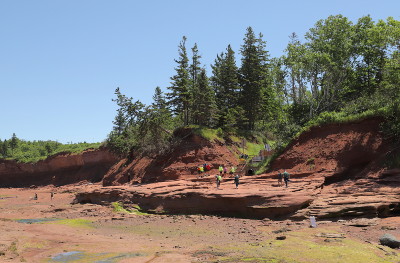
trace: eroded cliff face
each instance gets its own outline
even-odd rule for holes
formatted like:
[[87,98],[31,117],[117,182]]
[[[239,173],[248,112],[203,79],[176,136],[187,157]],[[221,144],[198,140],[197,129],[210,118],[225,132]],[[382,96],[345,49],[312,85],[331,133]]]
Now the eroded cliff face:
[[62,185],[75,183],[83,181],[93,182],[97,182],[101,181],[103,177],[112,165],[118,161],[117,157],[105,149],[99,149],[95,150],[91,149],[79,154],[62,153],[52,156],[45,160],[34,163],[18,163],[14,161],[6,160],[0,160],[0,187],[28,187],[33,185],[37,186],[53,184],[54,185]]
[[178,138],[181,138],[181,142],[171,147],[170,151],[164,154],[151,157],[145,156],[141,157],[137,157],[130,161],[126,159],[121,160],[112,167],[105,176],[103,180],[103,186],[116,186],[128,183],[147,183],[171,180],[192,179],[197,177],[197,167],[206,163],[212,165],[212,170],[205,173],[214,175],[218,174],[218,169],[219,165],[227,166],[228,170],[232,166],[238,166],[238,160],[237,155],[239,154],[238,147],[231,145],[227,145],[221,142],[215,141],[209,141],[195,134],[189,129],[180,129],[173,134]]
[[[374,118],[356,122],[315,127],[304,133],[286,148],[280,157],[271,165],[272,169],[268,173],[254,176],[245,176],[240,179],[239,189],[235,189],[232,178],[224,176],[220,189],[215,186],[215,171],[201,178],[197,178],[190,169],[199,163],[206,162],[216,165],[220,162],[225,163],[235,155],[228,152],[228,147],[217,142],[211,144],[196,137],[188,137],[167,156],[159,156],[153,159],[139,159],[124,167],[125,162],[120,162],[113,176],[106,177],[108,185],[126,185],[115,187],[106,187],[83,191],[76,196],[76,202],[87,202],[103,204],[120,201],[127,205],[137,204],[145,210],[162,211],[177,213],[196,213],[233,215],[258,218],[285,218],[302,219],[312,216],[319,218],[373,217],[400,216],[400,169],[386,170],[383,166],[383,161],[390,147],[390,142],[386,141],[379,130],[381,119]],[[277,177],[278,170],[287,170],[291,175],[291,180],[287,188],[278,184]],[[124,177],[129,171],[140,180],[138,184],[127,183]]]

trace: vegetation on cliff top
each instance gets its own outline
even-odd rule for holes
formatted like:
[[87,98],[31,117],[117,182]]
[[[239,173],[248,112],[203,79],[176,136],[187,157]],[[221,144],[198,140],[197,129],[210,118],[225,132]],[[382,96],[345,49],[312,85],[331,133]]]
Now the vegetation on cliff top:
[[74,153],[78,153],[82,152],[87,149],[92,148],[99,148],[101,144],[99,143],[85,143],[87,142],[79,143],[63,144],[56,141],[28,141],[19,139],[14,133],[10,139],[0,140],[0,158],[7,159],[13,159],[19,162],[36,162],[40,160],[43,160],[50,156],[61,152]]
[[171,83],[165,95],[158,86],[154,95],[154,102],[148,106],[125,96],[117,88],[115,101],[119,106],[112,131],[108,137],[107,144],[114,151],[122,155],[126,155],[133,151],[142,153],[161,152],[169,147],[173,141],[172,131],[180,127],[190,127],[196,125],[203,128],[200,132],[206,137],[246,134],[263,133],[265,138],[274,138],[276,148],[282,147],[296,135],[312,126],[328,123],[352,121],[372,116],[382,116],[387,120],[382,129],[389,138],[400,138],[400,22],[390,17],[385,20],[373,21],[370,16],[361,17],[356,23],[341,15],[336,15],[320,20],[305,34],[303,43],[295,33],[291,35],[283,56],[276,58],[270,58],[267,48],[267,43],[261,33],[256,34],[251,27],[247,28],[239,53],[241,64],[237,65],[236,53],[230,45],[218,55],[211,66],[211,75],[207,74],[196,42],[192,49],[190,57],[186,48],[186,37],[178,44],[178,57],[175,61],[175,73],[171,78]]

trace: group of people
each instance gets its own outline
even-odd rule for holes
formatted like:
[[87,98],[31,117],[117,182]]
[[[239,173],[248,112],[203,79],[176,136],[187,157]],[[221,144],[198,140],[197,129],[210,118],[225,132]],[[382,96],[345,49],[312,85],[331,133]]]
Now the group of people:
[[212,169],[212,165],[206,163],[197,167],[198,174],[201,174],[207,171],[210,171]]
[[[222,179],[222,175],[220,174],[218,175],[216,175],[216,186],[218,190],[221,183]],[[239,180],[240,176],[237,174],[235,175],[234,176],[234,183],[236,187],[237,190],[239,185]]]
[[[32,200],[38,200],[38,195],[36,192],[33,197],[30,198],[30,200],[34,199]],[[54,196],[54,192],[51,192],[50,195],[50,199],[53,200]]]
[[[283,182],[285,184],[286,188],[287,188],[290,181],[290,174],[285,170],[282,172],[280,169],[278,172],[278,186],[283,186]],[[219,189],[223,176],[227,174],[228,170],[226,166],[221,165],[220,164],[218,168],[219,174],[215,175],[216,181],[216,185],[217,189]],[[236,173],[236,167],[232,166],[229,171],[229,173],[234,179],[234,183],[236,187],[237,190],[239,185],[240,180],[240,176],[234,173]],[[210,171],[212,169],[212,165],[208,164],[204,164],[197,167],[197,172],[198,170],[199,175],[206,171]]]
[[283,182],[281,181],[284,181],[286,187],[288,187],[288,182],[290,182],[290,175],[285,169],[283,173],[282,174],[281,170],[279,170],[278,175],[278,186],[283,186]]
[[[222,165],[220,165],[219,168],[219,172],[222,177],[222,173],[223,174],[225,175],[227,172],[227,167]],[[232,166],[230,169],[229,174],[233,175],[236,171],[236,167]]]

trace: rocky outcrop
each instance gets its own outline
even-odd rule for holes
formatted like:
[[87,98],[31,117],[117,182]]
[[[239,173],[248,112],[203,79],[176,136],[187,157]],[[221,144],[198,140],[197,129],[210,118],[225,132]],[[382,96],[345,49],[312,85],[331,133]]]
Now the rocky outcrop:
[[188,128],[183,128],[175,131],[174,136],[178,143],[172,146],[168,152],[151,157],[147,156],[138,156],[131,161],[127,159],[122,160],[110,169],[103,180],[103,186],[113,186],[122,185],[129,182],[140,183],[147,183],[171,180],[192,179],[197,176],[197,166],[207,163],[213,167],[209,174],[217,174],[219,165],[224,165],[230,167],[231,165],[238,166],[237,149],[234,145],[228,145],[219,141],[210,141],[199,136],[193,133],[192,129]]
[[399,240],[395,237],[392,235],[388,234],[384,234],[379,240],[381,245],[387,246],[393,248],[399,248],[400,246],[400,240]]
[[97,150],[87,150],[80,154],[59,153],[44,160],[36,163],[20,163],[8,160],[0,160],[0,187],[28,187],[33,185],[37,186],[50,184],[57,185],[62,185],[76,183],[82,181],[97,182],[101,181],[104,175],[108,170],[118,159],[106,149],[99,149]]
[[[268,188],[271,181],[259,180],[255,178],[244,178],[238,190],[234,188],[233,180],[230,178],[224,180],[219,189],[216,188],[213,182],[209,182],[205,180],[203,182],[195,181],[181,180],[130,186],[108,187],[104,187],[88,191],[79,192],[76,196],[75,202],[82,203],[90,203],[103,204],[107,205],[113,202],[121,202],[126,206],[138,206],[143,210],[150,212],[162,213],[185,214],[210,214],[256,218],[269,218],[273,219],[286,218],[302,208],[307,207],[312,200],[312,187],[307,188],[302,191],[298,192],[289,191],[281,187],[272,190]],[[254,184],[257,180],[257,190]]]
[[[225,178],[222,184],[222,190],[216,190],[214,174],[219,173],[215,169],[206,177],[196,179],[195,166],[207,162],[216,166],[228,163],[236,164],[238,158],[221,143],[207,141],[193,134],[183,135],[184,140],[168,154],[151,158],[139,158],[129,163],[121,160],[103,180],[103,185],[125,185],[118,187],[102,188],[80,193],[76,197],[76,202],[110,203],[116,201],[120,201],[127,205],[137,204],[145,210],[156,211],[167,211],[173,213],[191,213],[220,214],[259,218],[282,218],[303,219],[314,215],[317,219],[326,218],[337,220],[343,218],[400,216],[400,169],[386,170],[382,168],[382,161],[385,157],[390,145],[379,131],[379,126],[382,121],[379,117],[351,123],[333,124],[313,128],[299,136],[272,165],[268,173],[255,176],[243,176],[238,190],[234,188],[232,178]],[[288,189],[278,185],[277,178],[278,170],[287,169],[291,176]],[[132,177],[128,178],[129,172]]]

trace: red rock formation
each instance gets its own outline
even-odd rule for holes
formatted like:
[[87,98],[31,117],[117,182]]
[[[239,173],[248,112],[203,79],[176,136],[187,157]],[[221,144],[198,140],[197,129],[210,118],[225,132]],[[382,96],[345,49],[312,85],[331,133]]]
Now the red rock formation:
[[105,149],[88,150],[80,154],[59,153],[45,160],[34,163],[18,163],[14,161],[6,160],[0,160],[0,187],[28,187],[32,185],[38,186],[51,184],[58,185],[62,185],[76,183],[82,181],[97,182],[101,181],[104,175],[108,170],[117,160],[115,156]]
[[[315,127],[304,133],[287,147],[283,153],[272,165],[272,169],[266,174],[242,178],[239,189],[234,189],[232,178],[224,179],[220,191],[214,185],[216,170],[212,171],[210,176],[195,180],[195,166],[205,162],[212,163],[215,167],[228,162],[236,164],[236,158],[223,144],[209,142],[195,135],[187,135],[181,144],[176,147],[168,154],[151,158],[141,158],[124,166],[125,162],[120,162],[103,181],[104,185],[119,185],[126,182],[125,176],[130,171],[134,177],[130,179],[139,182],[157,182],[134,186],[103,188],[88,192],[79,193],[76,198],[77,202],[107,203],[115,201],[121,201],[128,205],[137,203],[146,210],[165,211],[176,213],[204,213],[234,215],[261,218],[274,218],[289,217],[302,219],[311,215],[322,218],[395,216],[400,214],[400,174],[398,170],[384,171],[381,161],[390,147],[379,131],[380,120],[375,118],[352,123],[327,125],[323,127]],[[278,187],[276,177],[278,169],[287,169],[291,175],[291,181],[288,188]],[[176,181],[160,182],[172,179]]]
[[235,152],[236,147],[232,147],[228,148],[226,144],[216,141],[211,142],[193,133],[191,129],[181,129],[174,133],[175,138],[180,138],[179,143],[172,147],[167,153],[153,157],[144,156],[135,158],[131,163],[126,159],[122,160],[109,170],[103,180],[103,186],[121,185],[129,181],[139,183],[144,183],[183,179],[192,179],[197,177],[197,166],[207,163],[212,165],[213,169],[206,174],[217,174],[219,165],[227,165],[229,168],[231,165],[238,166],[237,152]]

